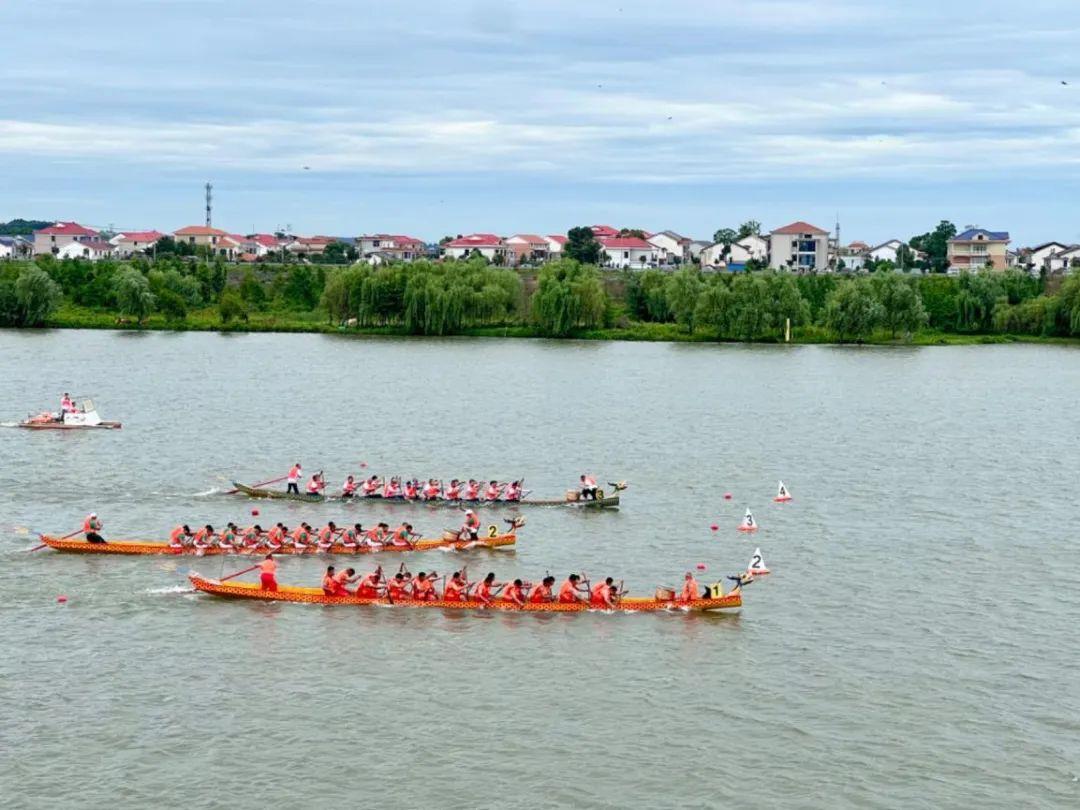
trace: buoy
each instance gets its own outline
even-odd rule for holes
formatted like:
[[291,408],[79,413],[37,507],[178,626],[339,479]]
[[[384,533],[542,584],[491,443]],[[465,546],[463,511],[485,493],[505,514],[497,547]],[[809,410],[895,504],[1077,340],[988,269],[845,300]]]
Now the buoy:
[[57,602],[62,604],[67,602],[67,596],[65,595],[59,595],[57,598]]
[[750,576],[769,574],[770,572],[764,563],[760,548],[756,548],[747,567],[747,572]]
[[252,516],[258,516],[259,514],[259,510],[257,509],[252,509],[251,512]]
[[707,568],[706,564],[702,563],[698,563],[696,567],[698,571],[703,571],[707,570]]
[[758,526],[748,506],[747,508],[743,520],[737,530],[741,532],[754,532],[758,530]]
[[712,524],[710,527],[711,530],[715,532],[718,531],[719,527],[718,524]]
[[366,462],[360,462],[360,467],[362,468],[366,468],[367,466]]
[[778,485],[778,492],[773,502],[787,502],[792,500],[792,497],[781,480]]
[[725,500],[731,500],[733,496],[732,497],[732,493],[728,492],[726,492],[723,496]]

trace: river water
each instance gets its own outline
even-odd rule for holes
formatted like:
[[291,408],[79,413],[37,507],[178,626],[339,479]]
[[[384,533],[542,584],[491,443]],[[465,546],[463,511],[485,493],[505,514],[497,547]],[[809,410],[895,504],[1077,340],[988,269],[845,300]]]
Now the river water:
[[[103,416],[125,422],[119,432],[36,433],[0,430],[0,795],[5,807],[286,807],[330,802],[382,808],[833,807],[1076,807],[1080,802],[1080,563],[1074,489],[1080,474],[1080,349],[1064,346],[901,348],[777,347],[525,341],[355,339],[329,336],[0,331],[0,420],[54,404],[62,390],[94,397]],[[229,603],[186,592],[186,565],[213,576],[240,568],[238,561],[63,556],[47,550],[28,554],[27,528],[65,534],[97,510],[109,536],[163,538],[176,523],[244,521],[253,503],[219,493],[232,476],[248,482],[282,475],[295,460],[326,470],[333,487],[350,471],[524,478],[538,496],[557,496],[582,472],[630,483],[618,513],[531,507],[516,551],[412,555],[411,566],[529,577],[579,570],[624,579],[634,594],[648,594],[702,562],[705,582],[742,570],[757,545],[773,573],[749,586],[739,615],[457,615],[432,611]],[[450,523],[450,513],[423,508],[259,503],[262,523],[408,517],[427,537]],[[284,558],[279,581],[317,585],[324,561]],[[735,531],[747,505],[762,527],[752,539]],[[795,496],[789,505],[770,501],[781,477]]]

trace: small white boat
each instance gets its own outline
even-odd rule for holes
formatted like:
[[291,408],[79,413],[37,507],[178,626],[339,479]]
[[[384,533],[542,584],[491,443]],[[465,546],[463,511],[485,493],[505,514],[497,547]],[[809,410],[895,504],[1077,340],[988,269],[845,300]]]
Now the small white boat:
[[123,425],[117,421],[105,421],[101,419],[92,400],[85,399],[81,408],[75,411],[62,413],[43,412],[17,423],[17,427],[36,430],[110,429],[120,429]]

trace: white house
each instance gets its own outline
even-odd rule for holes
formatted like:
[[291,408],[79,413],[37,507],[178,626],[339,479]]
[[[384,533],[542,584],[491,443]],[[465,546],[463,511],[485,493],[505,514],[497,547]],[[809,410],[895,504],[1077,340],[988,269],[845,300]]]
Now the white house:
[[690,244],[692,240],[675,232],[668,230],[650,235],[647,241],[656,248],[657,256],[660,262],[665,264],[676,263],[682,264],[688,262],[690,258]]
[[693,240],[689,246],[689,251],[690,259],[695,261],[699,259],[702,252],[710,246],[710,242],[702,240]]
[[543,237],[533,234],[517,234],[505,240],[506,245],[510,248],[514,264],[541,262],[548,258],[548,241]]
[[485,233],[479,233],[460,237],[444,244],[442,248],[444,257],[452,259],[459,259],[478,254],[491,261],[506,261],[510,250],[503,239],[497,235]]
[[137,253],[141,253],[153,247],[164,234],[151,229],[151,231],[127,231],[119,233],[108,241],[115,247],[118,256],[126,258]]
[[550,258],[559,258],[567,241],[566,235],[548,235],[545,237],[548,247],[548,253]]
[[86,242],[71,242],[60,248],[56,256],[60,259],[87,259],[94,261],[106,258],[113,258],[116,254],[116,248],[109,242],[97,240]]
[[905,243],[901,240],[894,238],[874,247],[870,248],[867,252],[868,256],[875,261],[892,261],[895,265],[901,247],[905,247]]
[[771,231],[769,239],[769,255],[770,267],[777,269],[788,269],[800,272],[828,272],[829,238],[828,231],[803,221],[797,221]]
[[356,237],[355,246],[362,258],[377,253],[383,254],[383,260],[411,261],[426,257],[426,246],[423,240],[406,235],[384,234],[375,234]]
[[725,266],[731,266],[735,269],[741,270],[749,260],[767,261],[769,254],[769,243],[766,238],[759,235],[751,234],[732,243],[725,252],[724,243],[714,243],[703,250],[700,255],[702,267],[708,267],[717,268]]
[[28,258],[33,252],[33,242],[22,236],[0,236],[0,259],[7,259]]
[[1048,263],[1049,258],[1059,252],[1067,250],[1072,246],[1060,242],[1052,241],[1032,247],[1026,254],[1028,261],[1033,264],[1036,271],[1045,267],[1049,268]]
[[630,267],[643,268],[656,262],[658,253],[657,248],[649,242],[638,237],[624,237],[612,236],[596,238],[602,249],[601,263],[607,266],[625,268]]
[[1080,245],[1073,245],[1050,255],[1045,261],[1046,267],[1049,272],[1069,272],[1073,259],[1080,259]]

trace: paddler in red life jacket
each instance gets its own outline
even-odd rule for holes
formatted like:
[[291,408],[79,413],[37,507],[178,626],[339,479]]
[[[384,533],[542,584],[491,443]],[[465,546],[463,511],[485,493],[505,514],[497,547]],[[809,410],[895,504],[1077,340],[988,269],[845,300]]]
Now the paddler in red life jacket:
[[267,591],[278,591],[276,579],[277,564],[274,560],[272,554],[267,554],[263,561],[260,562],[259,566],[260,570],[261,588]]
[[614,608],[614,598],[615,588],[613,578],[609,577],[605,579],[605,581],[594,586],[593,587],[590,594],[590,606],[599,608],[610,609]]
[[502,599],[512,603],[520,607],[526,603],[525,588],[524,582],[520,579],[516,579],[506,587],[502,595]]
[[436,572],[432,571],[430,575],[420,572],[412,583],[412,598],[419,601],[437,601],[437,594],[435,588],[435,584]]
[[290,470],[287,477],[287,493],[293,493],[299,495],[299,484],[302,473],[302,469],[301,465],[298,461]]
[[402,492],[400,482],[397,477],[393,477],[384,485],[383,494],[383,498],[386,499],[401,497]]
[[442,491],[441,483],[435,479],[430,479],[424,487],[422,493],[425,500],[437,500],[440,498]]
[[353,475],[348,475],[346,480],[343,485],[342,490],[342,498],[348,499],[353,497],[356,493],[357,485]]
[[535,604],[551,602],[554,600],[553,591],[553,587],[555,583],[555,577],[549,575],[544,577],[541,583],[534,588],[529,597],[529,602]]
[[521,500],[522,492],[522,485],[521,481],[513,481],[508,484],[505,493],[504,499],[509,502],[517,502]]
[[396,547],[407,547],[412,548],[415,544],[409,539],[412,537],[420,538],[420,534],[414,534],[412,525],[408,523],[403,523],[393,531],[390,539],[392,544]]
[[497,481],[492,480],[489,483],[485,491],[485,501],[497,501],[501,495],[502,487]]
[[494,572],[489,572],[477,586],[474,596],[475,599],[489,605],[495,596],[500,592],[506,583],[496,583]]
[[463,500],[474,501],[478,501],[480,498],[480,485],[478,481],[470,479],[466,485]]
[[335,573],[335,567],[332,565],[327,567],[327,571],[323,578],[322,587],[325,595],[334,597],[350,595],[345,586],[352,581],[350,578],[355,572],[351,568],[344,571]]
[[462,526],[459,532],[459,539],[463,541],[474,541],[478,539],[480,524],[480,519],[473,510],[470,509],[465,511],[465,518]]
[[558,602],[563,603],[576,603],[585,601],[590,593],[578,584],[581,580],[580,576],[576,574],[570,574],[560,587],[558,598]]
[[685,575],[684,580],[684,584],[678,597],[678,601],[685,602],[689,602],[694,601],[700,598],[700,593],[699,586],[692,573],[688,571]]
[[597,484],[594,478],[588,475],[580,475],[580,495],[582,500],[596,500],[597,494]]
[[379,482],[377,476],[373,475],[370,478],[365,480],[361,485],[361,491],[363,496],[368,497],[372,497],[378,492],[379,486]]
[[101,544],[106,542],[100,533],[103,527],[102,523],[98,518],[97,513],[91,512],[84,521],[82,529],[86,541],[89,543]]
[[177,553],[183,550],[184,546],[190,543],[193,537],[193,533],[189,526],[185,524],[172,529],[169,538],[169,547],[172,552]]
[[384,547],[389,528],[388,524],[381,522],[365,532],[363,538],[362,542],[364,546],[377,550]]
[[461,484],[457,479],[453,479],[444,494],[445,500],[454,501],[461,499]]
[[355,592],[356,597],[373,599],[378,598],[382,576],[382,571],[381,566],[374,571],[365,574],[360,578],[359,584]]
[[387,583],[387,594],[390,599],[395,601],[409,597],[407,592],[409,584],[404,573],[399,572]]
[[308,496],[319,496],[326,485],[321,473],[315,473],[308,483],[306,488]]
[[268,533],[267,538],[267,546],[273,550],[279,550],[283,545],[289,529],[282,523],[278,522]]
[[310,547],[310,536],[311,530],[307,523],[302,522],[300,526],[292,532],[291,537],[292,545],[298,552],[302,553]]
[[444,601],[463,601],[468,584],[461,571],[455,571],[446,583],[444,587]]
[[334,543],[335,537],[339,531],[332,520],[325,526],[318,531],[317,546],[320,553],[325,553],[329,551]]

